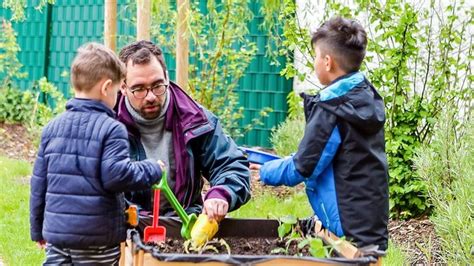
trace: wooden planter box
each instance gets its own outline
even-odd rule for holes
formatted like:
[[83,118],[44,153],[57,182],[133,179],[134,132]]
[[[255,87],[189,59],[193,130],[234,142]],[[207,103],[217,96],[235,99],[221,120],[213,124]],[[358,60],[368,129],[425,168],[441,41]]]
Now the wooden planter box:
[[[363,257],[352,259],[337,257],[324,259],[311,257],[301,257],[278,255],[237,255],[179,254],[159,253],[150,246],[143,243],[138,231],[131,229],[128,233],[128,237],[126,242],[122,244],[122,255],[120,261],[121,266],[132,266],[176,265],[193,265],[197,263],[204,265],[282,265],[312,265],[316,266],[323,265],[381,265],[381,258],[371,257]],[[265,238],[278,236],[277,229],[279,224],[277,220],[253,219],[226,219],[221,222],[219,231],[216,237],[222,238],[235,237],[260,237]],[[179,238],[179,231],[181,224],[177,218],[160,217],[160,225],[167,227],[167,237]],[[150,223],[150,219],[145,218],[140,221],[140,228],[142,228]]]

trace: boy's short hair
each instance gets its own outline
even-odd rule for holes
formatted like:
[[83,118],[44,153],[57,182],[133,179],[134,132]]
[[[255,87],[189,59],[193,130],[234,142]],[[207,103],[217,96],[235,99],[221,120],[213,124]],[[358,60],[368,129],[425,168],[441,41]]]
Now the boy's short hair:
[[119,56],[120,60],[126,64],[131,60],[133,64],[148,64],[150,61],[152,56],[155,56],[162,68],[164,72],[166,79],[167,77],[167,69],[161,48],[152,42],[144,40],[140,40],[132,43],[126,46],[120,51]]
[[80,91],[88,91],[104,78],[111,79],[114,84],[124,79],[126,75],[126,69],[124,65],[115,54],[112,50],[101,44],[97,43],[87,43],[78,48],[77,53],[71,65],[71,83],[75,90]]
[[330,54],[335,60],[339,67],[347,73],[358,71],[365,56],[367,43],[367,36],[365,30],[357,21],[343,18],[341,17],[333,17],[326,22],[314,33],[313,33],[311,42],[312,46],[318,44],[323,54]]

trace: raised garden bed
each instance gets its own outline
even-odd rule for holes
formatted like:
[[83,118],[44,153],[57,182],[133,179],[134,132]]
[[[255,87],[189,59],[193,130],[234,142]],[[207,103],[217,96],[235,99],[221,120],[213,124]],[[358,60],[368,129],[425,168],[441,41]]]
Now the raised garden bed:
[[[284,254],[272,254],[276,249],[285,247],[286,241],[278,238],[278,228],[279,224],[277,220],[255,219],[226,219],[222,221],[216,239],[223,239],[225,243],[213,239],[212,248],[199,254],[196,252],[187,254],[185,249],[184,240],[180,238],[179,231],[182,225],[177,218],[160,217],[160,225],[167,227],[167,240],[157,245],[142,242],[142,237],[137,230],[130,230],[127,242],[127,247],[123,249],[122,263],[126,261],[125,265],[160,265],[166,263],[171,263],[182,265],[197,263],[203,263],[207,265],[243,265],[342,265],[367,265],[380,263],[377,257],[370,256],[351,259],[338,257],[324,258],[315,258],[310,256],[307,249],[297,249],[297,242],[291,244]],[[141,218],[139,229],[150,223],[150,218]],[[299,256],[293,256],[298,252]]]

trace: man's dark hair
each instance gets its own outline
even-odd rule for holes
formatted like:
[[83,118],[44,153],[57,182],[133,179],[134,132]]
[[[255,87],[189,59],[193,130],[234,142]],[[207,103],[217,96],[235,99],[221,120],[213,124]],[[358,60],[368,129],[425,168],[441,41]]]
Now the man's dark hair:
[[133,64],[147,64],[151,61],[151,56],[155,56],[162,67],[166,78],[167,76],[167,70],[162,50],[156,45],[150,41],[140,40],[142,41],[137,41],[126,46],[120,51],[119,56],[120,60],[126,64],[130,59]]
[[334,17],[325,22],[314,34],[313,32],[311,43],[313,47],[317,44],[324,55],[329,53],[335,60],[341,69],[348,73],[358,71],[365,56],[367,43],[367,38],[366,33],[362,26],[357,21],[343,18],[341,17]]

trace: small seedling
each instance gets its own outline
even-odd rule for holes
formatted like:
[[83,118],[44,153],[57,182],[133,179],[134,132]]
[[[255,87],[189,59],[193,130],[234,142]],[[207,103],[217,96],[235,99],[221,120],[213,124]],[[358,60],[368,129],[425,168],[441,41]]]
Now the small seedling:
[[278,228],[278,233],[281,240],[286,239],[285,248],[281,247],[276,248],[271,251],[272,254],[289,254],[289,249],[292,243],[297,242],[297,255],[302,255],[303,248],[307,247],[310,254],[314,257],[325,258],[329,257],[332,252],[332,247],[328,246],[325,246],[323,240],[319,238],[315,238],[310,236],[305,236],[300,227],[298,221],[298,219],[292,216],[286,216],[279,219],[280,224]]

